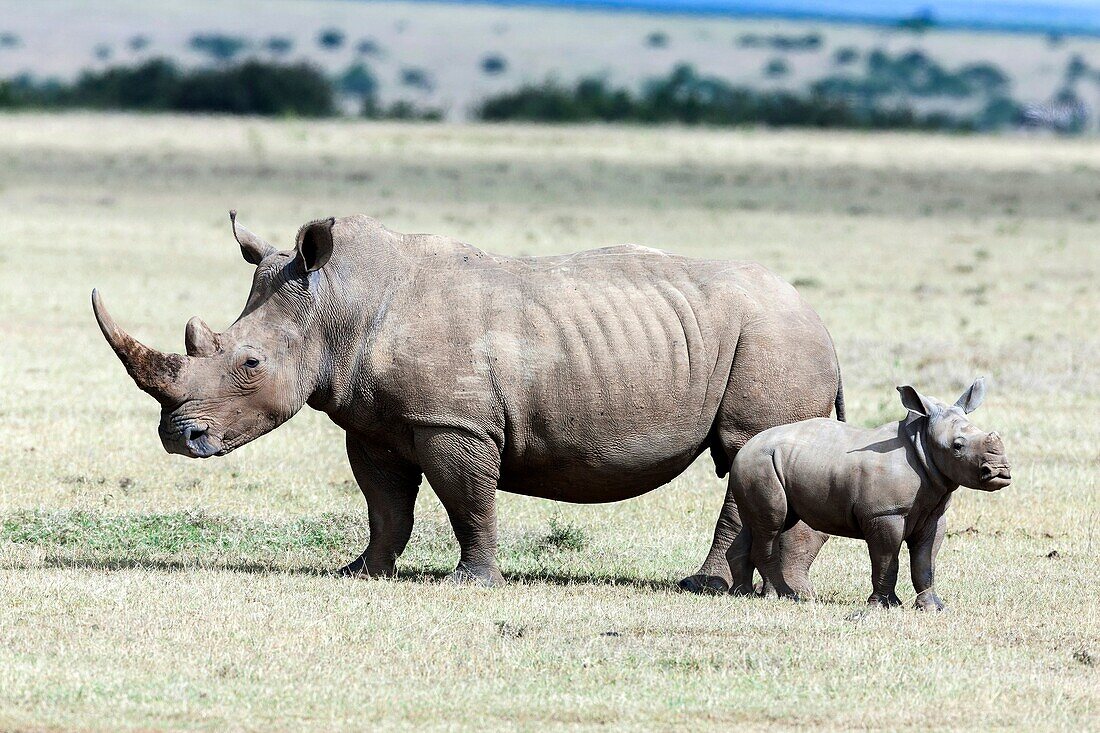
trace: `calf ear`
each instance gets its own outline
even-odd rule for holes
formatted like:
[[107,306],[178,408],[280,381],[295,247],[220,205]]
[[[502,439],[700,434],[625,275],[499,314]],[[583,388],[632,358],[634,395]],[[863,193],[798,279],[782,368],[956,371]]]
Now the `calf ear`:
[[901,403],[909,410],[920,415],[929,416],[932,414],[934,407],[933,403],[918,392],[912,386],[906,385],[896,387],[901,396]]
[[257,266],[265,257],[276,252],[276,248],[243,226],[236,223],[236,210],[230,210],[230,218],[234,236],[240,246],[242,255],[247,262]]
[[960,407],[965,413],[969,414],[978,408],[984,399],[986,389],[984,377],[979,377],[963,394],[956,402],[955,406]]
[[332,229],[335,223],[335,218],[330,218],[311,222],[302,227],[297,238],[297,258],[307,273],[323,268],[330,258],[333,250]]

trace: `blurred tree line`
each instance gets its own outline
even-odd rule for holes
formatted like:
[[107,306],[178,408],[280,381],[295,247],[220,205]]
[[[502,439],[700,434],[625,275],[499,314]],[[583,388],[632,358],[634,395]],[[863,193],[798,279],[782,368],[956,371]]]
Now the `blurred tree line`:
[[[868,93],[855,82],[832,80],[814,85],[805,93],[735,86],[724,80],[699,74],[689,65],[679,65],[667,77],[649,80],[638,93],[612,86],[602,79],[588,78],[569,86],[550,81],[540,84],[530,84],[485,100],[476,111],[477,118],[490,121],[519,120],[558,122],[582,122],[589,121],[723,125],[763,124],[773,126],[965,130],[994,129],[1010,123],[1020,117],[1017,104],[1000,95],[973,114],[950,113],[942,110],[919,112],[901,96],[894,98]],[[999,87],[999,80],[986,80],[986,70],[974,71],[973,78]]]
[[[689,65],[676,66],[668,75],[646,81],[639,90],[617,87],[602,79],[589,78],[567,85],[552,81],[521,86],[483,100],[474,111],[475,118],[491,121],[674,123],[713,125],[740,125],[967,130],[992,130],[1016,123],[1022,113],[1008,93],[1009,81],[995,66],[975,63],[952,73],[917,51],[893,57],[877,50],[865,57],[863,68],[822,78],[801,92],[738,86],[722,79],[701,74]],[[185,70],[162,58],[135,65],[86,72],[71,83],[35,81],[28,76],[0,82],[0,108],[77,108],[320,117],[338,115],[351,102],[362,116],[373,118],[440,119],[443,113],[404,100],[385,105],[378,101],[377,82],[369,67],[360,61],[332,79],[314,66],[255,60]],[[403,69],[402,85],[417,90],[431,89],[431,79],[420,69]]]

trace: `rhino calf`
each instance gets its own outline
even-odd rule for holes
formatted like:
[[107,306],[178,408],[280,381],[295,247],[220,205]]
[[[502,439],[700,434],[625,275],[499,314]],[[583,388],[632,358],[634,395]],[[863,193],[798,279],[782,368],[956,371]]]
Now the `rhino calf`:
[[1000,490],[1011,483],[1010,466],[999,435],[981,431],[965,417],[984,400],[985,382],[979,377],[953,406],[922,395],[910,386],[897,387],[903,404],[911,413],[903,420],[867,430],[830,419],[815,418],[766,430],[747,441],[732,463],[729,489],[740,510],[743,527],[726,554],[735,576],[758,568],[769,586],[781,596],[799,598],[799,594],[784,577],[777,537],[800,519],[819,532],[866,540],[871,558],[873,591],[867,604],[886,607],[902,605],[895,592],[902,541],[908,544],[917,609],[942,610],[944,605],[933,589],[935,561],[945,533],[945,513],[955,489],[960,486],[987,491]]

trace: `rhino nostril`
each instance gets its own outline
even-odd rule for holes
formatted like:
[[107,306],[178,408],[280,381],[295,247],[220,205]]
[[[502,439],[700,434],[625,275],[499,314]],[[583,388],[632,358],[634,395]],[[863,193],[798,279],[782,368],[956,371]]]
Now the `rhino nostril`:
[[994,477],[994,472],[992,468],[988,465],[983,465],[980,470],[980,480],[984,482],[989,480]]
[[187,426],[183,432],[183,437],[185,442],[190,442],[198,439],[202,437],[207,433],[207,426]]

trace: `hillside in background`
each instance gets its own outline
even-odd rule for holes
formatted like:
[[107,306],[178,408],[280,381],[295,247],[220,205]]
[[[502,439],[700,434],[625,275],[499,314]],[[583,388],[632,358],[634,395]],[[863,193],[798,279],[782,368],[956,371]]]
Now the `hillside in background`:
[[[1040,105],[1060,101],[1097,107],[1100,40],[1051,34],[1016,34],[877,25],[846,25],[821,22],[458,4],[292,0],[281,2],[225,2],[172,0],[151,4],[128,0],[106,4],[63,0],[46,4],[5,2],[0,15],[0,78],[73,80],[81,73],[165,57],[182,66],[222,66],[249,58],[286,63],[306,61],[319,67],[336,82],[350,111],[367,90],[383,105],[401,100],[422,109],[438,110],[451,119],[465,119],[485,99],[552,79],[567,86],[584,77],[598,77],[613,87],[638,91],[649,79],[668,76],[679,64],[689,64],[699,76],[762,90],[806,91],[816,84],[853,98],[904,99],[918,110],[946,109],[967,113],[1001,99]],[[978,99],[962,88],[982,90]]]

